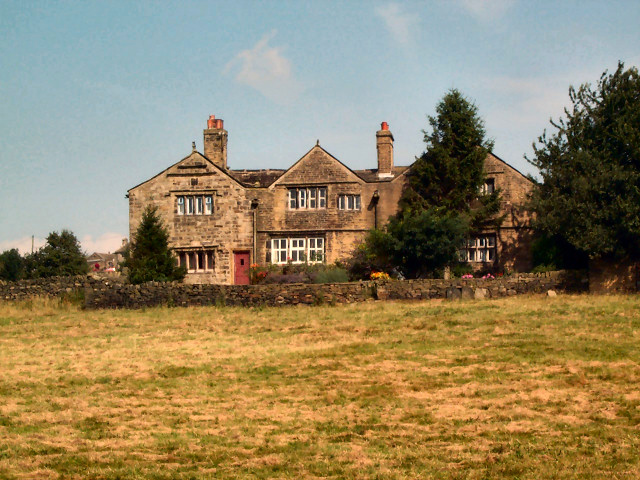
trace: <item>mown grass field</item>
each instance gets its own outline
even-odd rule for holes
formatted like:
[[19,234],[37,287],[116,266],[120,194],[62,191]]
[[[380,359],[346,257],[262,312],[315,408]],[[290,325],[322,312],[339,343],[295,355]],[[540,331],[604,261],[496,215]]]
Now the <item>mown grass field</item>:
[[287,478],[592,479],[640,478],[640,297],[560,296],[556,298],[528,297],[457,303],[371,303],[343,306],[248,309],[233,308],[151,309],[144,311],[84,311],[52,302],[0,303],[0,478],[88,478],[111,479]]

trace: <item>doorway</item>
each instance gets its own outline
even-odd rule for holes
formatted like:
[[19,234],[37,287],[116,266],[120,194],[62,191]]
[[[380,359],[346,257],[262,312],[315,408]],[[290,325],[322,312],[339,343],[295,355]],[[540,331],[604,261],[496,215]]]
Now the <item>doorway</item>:
[[238,285],[248,285],[250,282],[249,274],[250,260],[250,251],[240,251],[238,252],[234,252],[234,283]]

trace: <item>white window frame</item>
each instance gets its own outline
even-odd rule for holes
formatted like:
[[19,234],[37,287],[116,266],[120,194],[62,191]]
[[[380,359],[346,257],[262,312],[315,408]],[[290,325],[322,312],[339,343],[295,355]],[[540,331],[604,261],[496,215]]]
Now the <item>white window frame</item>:
[[307,188],[289,188],[287,198],[288,210],[311,210],[326,209],[327,187],[311,187]]
[[325,209],[326,207],[327,192],[327,188],[325,187],[319,187],[318,190],[318,209]]
[[324,260],[324,238],[320,237],[313,237],[308,239],[308,259],[309,263],[322,263]]
[[213,194],[208,194],[206,195],[178,195],[176,202],[177,205],[176,210],[177,215],[183,216],[185,215],[189,216],[196,215],[212,215],[214,211]]
[[496,257],[496,245],[497,243],[495,234],[485,234],[469,239],[466,243],[466,248],[461,250],[460,255],[461,260],[464,261],[478,263],[490,263],[495,261]]
[[481,193],[481,194],[486,195],[493,193],[495,190],[495,179],[493,178],[487,178],[483,184],[480,189]]
[[291,263],[296,264],[304,263],[307,259],[306,252],[306,238],[290,238],[289,241],[289,253],[288,258],[291,258]]
[[272,263],[277,264],[283,264],[287,263],[288,255],[288,243],[286,238],[271,239],[271,247]]
[[338,198],[338,206],[339,210],[345,210],[356,211],[361,210],[361,196],[358,194],[340,194]]
[[312,188],[308,189],[308,201],[309,209],[317,209],[317,193],[318,189],[316,188]]
[[323,263],[325,259],[325,251],[326,243],[324,237],[291,237],[289,238],[281,238],[271,239],[271,263],[281,265],[288,263],[296,264],[309,263],[313,264],[318,263]]

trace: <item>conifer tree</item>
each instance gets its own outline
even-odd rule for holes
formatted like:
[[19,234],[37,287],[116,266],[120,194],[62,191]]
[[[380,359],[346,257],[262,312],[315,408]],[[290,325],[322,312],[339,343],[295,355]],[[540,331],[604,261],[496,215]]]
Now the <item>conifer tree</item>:
[[[497,226],[502,221],[498,214],[501,200],[499,190],[484,194],[481,188],[485,181],[484,162],[493,145],[491,141],[486,139],[483,121],[478,115],[477,108],[456,89],[448,92],[436,108],[437,115],[429,118],[431,132],[423,131],[427,150],[415,161],[408,174],[408,185],[401,196],[399,213],[391,218],[384,232],[368,236],[367,241],[361,251],[378,263],[392,264],[408,277],[423,277],[431,275],[446,266],[457,262],[457,253],[469,236],[484,229]],[[363,271],[360,261],[358,268]]]
[[416,161],[408,174],[409,186],[403,193],[400,204],[402,215],[434,208],[453,214],[466,216],[471,230],[478,230],[500,223],[501,219],[497,217],[500,204],[500,192],[484,193],[480,190],[485,181],[484,162],[493,147],[493,142],[485,138],[486,134],[483,121],[478,115],[477,107],[467,99],[458,90],[454,89],[446,94],[436,108],[437,116],[428,118],[432,131],[423,131],[426,150]]
[[168,245],[169,235],[167,230],[163,225],[155,207],[148,206],[143,213],[141,222],[132,241],[124,264],[128,269],[129,280],[135,284],[151,281],[167,281],[182,280],[186,273],[185,268],[177,266],[177,262]]

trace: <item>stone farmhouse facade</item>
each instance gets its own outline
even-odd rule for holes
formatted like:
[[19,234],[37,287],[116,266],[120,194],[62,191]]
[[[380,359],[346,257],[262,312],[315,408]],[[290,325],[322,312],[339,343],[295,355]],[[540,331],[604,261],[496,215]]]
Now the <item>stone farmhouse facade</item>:
[[[383,226],[398,209],[398,202],[405,187],[410,166],[394,166],[393,137],[385,121],[376,133],[377,169],[351,170],[317,143],[288,169],[232,170],[227,167],[227,133],[221,120],[211,116],[204,132],[204,153],[197,152],[194,143],[191,154],[128,191],[130,236],[134,237],[144,210],[149,205],[155,205],[170,233],[170,243],[180,264],[187,267],[189,283],[245,284],[249,281],[250,264],[320,262],[330,263],[348,258],[370,229]],[[460,253],[476,269],[490,268],[495,270],[508,269],[522,271],[530,268],[530,238],[529,217],[522,205],[532,185],[526,177],[491,153],[486,159],[487,189],[501,188],[505,221],[499,229],[469,240]]]

